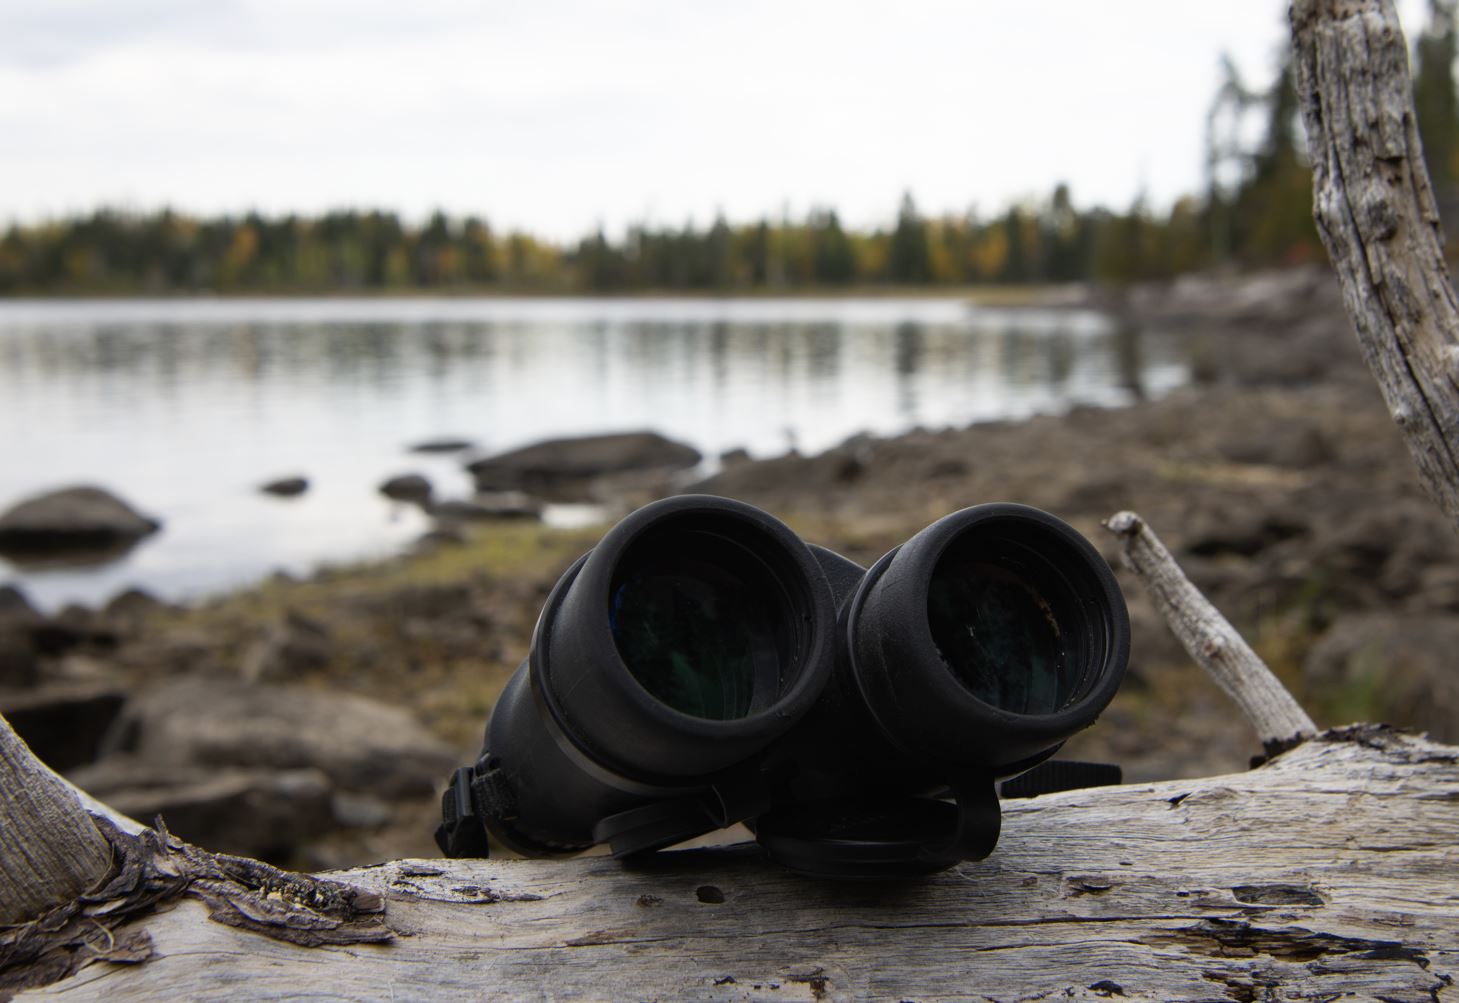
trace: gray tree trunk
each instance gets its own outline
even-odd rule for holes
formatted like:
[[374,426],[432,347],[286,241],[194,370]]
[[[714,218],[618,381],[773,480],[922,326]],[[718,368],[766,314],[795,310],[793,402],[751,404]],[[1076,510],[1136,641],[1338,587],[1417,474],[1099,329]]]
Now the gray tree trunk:
[[96,885],[111,866],[111,848],[76,796],[65,783],[38,762],[4,718],[0,716],[0,925],[18,923],[74,898]]
[[1313,167],[1315,220],[1340,281],[1346,308],[1369,366],[1417,464],[1426,487],[1454,524],[1459,526],[1459,309],[1443,253],[1443,234],[1433,192],[1423,159],[1407,66],[1407,47],[1391,0],[1294,0],[1290,10],[1299,96]]

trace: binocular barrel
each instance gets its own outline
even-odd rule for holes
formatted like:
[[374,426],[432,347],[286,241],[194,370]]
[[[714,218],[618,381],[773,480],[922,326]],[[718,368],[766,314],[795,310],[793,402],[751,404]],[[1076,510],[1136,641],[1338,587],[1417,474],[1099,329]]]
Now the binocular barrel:
[[486,830],[509,847],[531,855],[571,852],[606,841],[617,856],[652,850],[745,820],[774,858],[804,871],[845,876],[932,870],[987,854],[998,836],[997,779],[1022,772],[1051,756],[1069,736],[1092,723],[1116,692],[1129,654],[1125,604],[1108,566],[1084,538],[1052,515],[1017,504],[981,505],[942,518],[866,570],[824,548],[809,546],[773,516],[744,503],[708,496],[683,496],[647,505],[623,520],[564,574],[546,601],[526,661],[509,682],[492,714],[481,760],[456,772],[445,798],[438,841],[449,856],[486,855]]

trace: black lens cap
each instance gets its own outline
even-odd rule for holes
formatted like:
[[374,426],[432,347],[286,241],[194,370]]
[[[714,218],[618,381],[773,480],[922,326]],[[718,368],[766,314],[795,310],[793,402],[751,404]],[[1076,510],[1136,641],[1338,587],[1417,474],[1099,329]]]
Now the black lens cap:
[[924,875],[947,869],[963,859],[955,841],[959,825],[959,807],[954,803],[923,797],[901,797],[869,805],[841,800],[797,802],[760,816],[756,825],[757,840],[775,863],[810,876],[851,880],[878,879]]

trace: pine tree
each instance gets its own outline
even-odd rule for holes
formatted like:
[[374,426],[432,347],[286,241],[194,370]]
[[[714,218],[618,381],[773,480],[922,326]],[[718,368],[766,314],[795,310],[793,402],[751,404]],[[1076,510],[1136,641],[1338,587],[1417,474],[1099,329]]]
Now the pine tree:
[[926,223],[919,214],[910,193],[904,194],[899,211],[896,227],[891,237],[888,266],[889,275],[892,281],[907,284],[923,284],[931,281],[931,268]]
[[1430,19],[1416,46],[1416,71],[1414,77],[1414,98],[1425,159],[1433,182],[1441,190],[1453,188],[1459,179],[1459,100],[1456,96],[1454,63],[1459,51],[1459,43],[1456,39],[1455,0],[1430,0]]

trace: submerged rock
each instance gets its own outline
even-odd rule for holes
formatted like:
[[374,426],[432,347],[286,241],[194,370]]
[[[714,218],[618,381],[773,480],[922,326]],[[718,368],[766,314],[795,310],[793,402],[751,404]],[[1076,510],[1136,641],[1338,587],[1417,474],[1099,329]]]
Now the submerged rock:
[[448,500],[433,504],[429,509],[431,515],[441,523],[464,522],[503,519],[537,519],[541,517],[543,505],[525,493],[514,491],[505,491],[479,494],[469,500]]
[[379,486],[380,493],[389,499],[425,504],[432,497],[433,489],[431,482],[422,475],[410,473],[390,477]]
[[131,506],[106,490],[96,487],[82,486],[58,490],[23,500],[0,516],[0,553],[19,556],[86,551],[109,552],[119,547],[128,547],[162,527],[159,520],[140,514]]
[[658,470],[680,470],[695,467],[702,459],[700,452],[689,445],[671,440],[655,432],[640,431],[548,440],[476,461],[467,466],[480,491],[522,490],[551,497],[581,494],[589,482],[604,476]]
[[409,447],[409,452],[426,454],[439,453],[459,452],[474,449],[475,443],[470,440],[451,438],[439,438],[419,442]]
[[280,497],[297,497],[307,492],[310,486],[309,480],[301,476],[291,476],[270,481],[260,486],[259,490],[264,493]]

